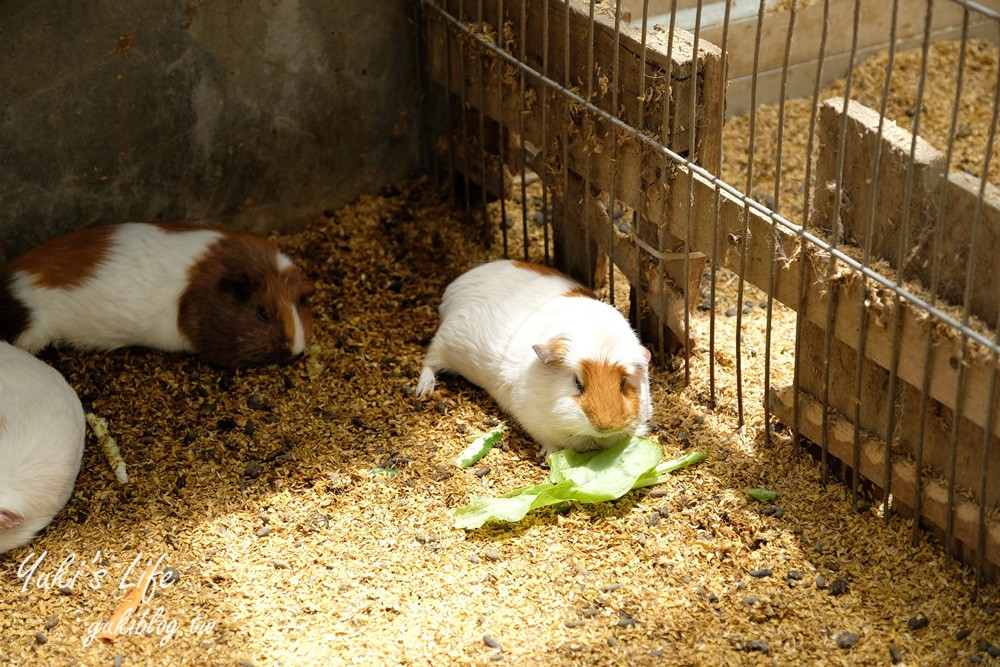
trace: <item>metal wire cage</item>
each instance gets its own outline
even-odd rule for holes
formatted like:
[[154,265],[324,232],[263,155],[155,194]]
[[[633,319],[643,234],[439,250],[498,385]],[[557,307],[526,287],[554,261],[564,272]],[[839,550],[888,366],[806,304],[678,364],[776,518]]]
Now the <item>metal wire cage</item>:
[[[928,527],[953,554],[976,567],[980,583],[1000,572],[1000,458],[997,377],[1000,354],[1000,291],[993,276],[1000,257],[1000,172],[991,159],[1000,109],[999,14],[995,7],[963,0],[719,0],[423,0],[421,15],[430,136],[428,160],[440,178],[453,178],[458,196],[488,242],[503,243],[504,254],[556,265],[589,285],[605,286],[611,303],[627,301],[634,323],[662,360],[676,352],[689,379],[692,354],[706,356],[712,404],[718,372],[736,374],[738,420],[743,423],[745,383],[762,381],[764,424],[786,423],[795,439],[814,444],[824,468],[844,477],[856,503],[874,499],[884,512],[913,518],[914,543]],[[743,319],[755,299],[767,315],[761,378],[743,378]],[[721,286],[735,287],[735,336],[721,337],[717,313]],[[700,308],[709,319],[706,340],[693,340],[691,316]],[[719,367],[716,352],[731,345],[733,366]],[[793,350],[777,351],[777,338],[791,337]]]

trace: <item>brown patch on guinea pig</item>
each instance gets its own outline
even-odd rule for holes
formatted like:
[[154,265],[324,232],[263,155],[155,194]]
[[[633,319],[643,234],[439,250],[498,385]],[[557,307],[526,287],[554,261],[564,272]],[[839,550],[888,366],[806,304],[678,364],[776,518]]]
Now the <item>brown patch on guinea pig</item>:
[[11,283],[13,276],[3,271],[0,275],[0,340],[11,342],[18,338],[30,323],[30,313],[21,301],[15,298],[11,289]]
[[211,246],[202,259],[191,268],[188,289],[181,295],[178,323],[180,329],[192,342],[203,360],[212,364],[231,367],[287,361],[292,357],[295,327],[288,304],[300,304],[302,292],[306,290],[304,278],[288,278],[295,272],[279,271],[277,263],[278,251],[265,240],[250,234],[238,232],[223,232],[223,236]]
[[104,259],[111,244],[111,238],[114,232],[113,225],[79,230],[53,238],[18,257],[11,261],[4,269],[5,273],[23,272],[31,275],[39,286],[49,288],[69,288],[79,286],[94,274],[100,262]]
[[[539,264],[515,260],[513,262],[515,267],[531,271],[543,276],[556,276],[573,282],[576,286],[573,291],[581,291],[579,295],[592,296],[593,293],[581,283],[560,271],[551,267]],[[568,293],[567,296],[574,296],[574,294]]]
[[168,233],[183,233],[195,230],[204,229],[204,227],[202,226],[187,222],[181,221],[170,221],[164,222],[151,223],[161,230]]
[[556,337],[546,343],[533,345],[532,348],[542,363],[547,365],[552,363],[559,364],[564,360],[569,348],[569,342],[564,338],[560,337]]
[[629,374],[626,368],[618,364],[605,361],[583,360],[580,365],[580,381],[583,386],[583,392],[575,398],[593,426],[602,432],[612,432],[629,427],[638,416],[640,404],[638,392],[627,380]]
[[563,297],[564,296],[569,297],[577,297],[597,299],[596,294],[591,290],[583,286],[581,286],[564,293]]

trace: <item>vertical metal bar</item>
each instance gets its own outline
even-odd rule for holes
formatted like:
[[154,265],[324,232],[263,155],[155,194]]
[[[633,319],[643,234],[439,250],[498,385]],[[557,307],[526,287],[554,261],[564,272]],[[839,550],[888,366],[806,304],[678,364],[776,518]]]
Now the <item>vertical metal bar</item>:
[[[613,125],[609,128],[610,142],[610,163],[608,191],[609,200],[608,209],[611,241],[607,251],[610,259],[608,268],[609,290],[609,300],[611,305],[615,305],[616,300],[614,279],[615,261],[615,246],[614,241],[616,222],[615,188],[617,179],[614,167],[616,161],[618,129]],[[618,117],[619,110],[618,106],[620,81],[619,80],[619,63],[621,16],[621,0],[616,0],[615,5],[614,32],[614,45],[611,82],[611,104],[610,115]]]
[[[504,120],[504,63],[497,58],[497,112],[499,137],[498,142],[498,185],[500,213],[500,225],[504,258],[509,258],[508,218],[506,192],[505,186],[506,160],[506,142],[507,132]],[[504,10],[504,0],[498,0],[497,22],[496,26],[497,34],[497,45],[500,49],[504,49],[504,33],[505,29]]]
[[[468,104],[465,87],[467,81],[465,63],[467,43],[460,43],[459,56],[460,123],[463,148],[463,159],[464,167],[463,171],[464,189],[464,210],[467,216],[471,216],[471,179],[470,174],[472,161],[467,113]],[[464,23],[466,19],[465,12],[465,0],[458,0],[458,19]]]
[[[782,69],[778,110],[778,122],[776,142],[776,154],[775,179],[773,193],[773,211],[778,214],[781,203],[781,177],[783,158],[783,148],[786,92],[791,50],[796,19],[797,0],[792,0],[789,12],[789,21],[786,38]],[[776,284],[777,263],[788,258],[780,257],[777,235],[772,232],[771,262],[768,281],[766,304],[766,319],[764,365],[764,397],[763,404],[765,429],[769,434],[771,421],[769,404],[770,386],[771,359],[774,291]],[[772,226],[777,224],[772,221]]]
[[449,202],[452,207],[456,206],[455,193],[457,185],[455,163],[455,127],[452,115],[453,100],[452,89],[453,70],[452,63],[453,54],[452,33],[451,28],[445,27],[444,31],[445,41],[445,72],[446,82],[444,95],[445,109],[445,125],[448,139],[447,143],[448,175],[448,192]]
[[[866,228],[862,242],[863,248],[863,256],[862,263],[867,266],[871,263],[877,197],[882,150],[882,139],[896,51],[896,38],[898,27],[899,0],[894,0],[892,12],[887,63],[880,106],[875,149],[869,179],[872,195],[869,200]],[[855,365],[855,398],[853,416],[853,466],[856,471],[860,468],[861,436],[862,375],[864,366],[868,324],[866,299],[862,299],[859,305],[859,320],[860,324]],[[884,460],[885,472],[883,483],[884,503],[883,519],[888,523],[890,512],[892,450],[891,443],[887,443]],[[858,486],[852,484],[852,500],[857,503]],[[891,398],[889,412],[893,412]]]
[[[794,442],[799,443],[801,438],[800,423],[801,416],[800,403],[800,387],[802,348],[802,333],[808,291],[806,281],[806,267],[808,263],[807,241],[804,235],[801,239],[799,257],[800,270],[799,277],[799,293],[796,321],[795,364],[793,374],[793,418],[792,433]],[[823,25],[813,94],[806,152],[806,156],[812,156],[814,149],[815,131],[830,22],[830,0],[824,0]],[[809,229],[809,215],[812,203],[812,159],[806,159],[806,165],[802,227],[804,232]],[[827,482],[828,443],[823,442],[821,449],[821,473],[823,484]]]
[[[740,241],[740,256],[737,289],[735,347],[735,364],[737,400],[738,426],[742,427],[744,422],[742,370],[742,323],[744,291],[745,287],[746,260],[749,242],[749,206],[745,206],[743,212],[743,224]],[[754,153],[756,138],[757,93],[760,55],[766,0],[760,0],[756,28],[753,69],[752,73],[749,130],[749,142],[747,152],[747,166],[745,192],[748,197],[752,196]]]
[[[831,222],[830,243],[835,249],[841,242],[840,203],[842,194],[843,182],[844,155],[847,127],[847,109],[850,102],[860,29],[860,8],[861,0],[855,0],[853,17],[852,40],[849,58],[837,143],[834,197],[834,218]],[[832,291],[828,303],[824,336],[822,416],[822,437],[824,452],[828,449],[830,426],[830,386],[834,320],[837,291]],[[832,284],[837,260],[831,256],[827,265],[826,284]],[[853,470],[854,475],[857,476],[857,470]]]
[[[482,236],[487,249],[492,247],[493,236],[487,204],[488,194],[488,181],[486,145],[485,100],[485,89],[483,59],[483,49],[476,47],[478,102],[478,139],[480,158],[480,193]],[[483,9],[483,0],[477,0],[476,22],[481,32],[485,28]]]
[[[521,194],[522,228],[523,236],[522,240],[524,261],[529,261],[529,225],[527,211],[526,174],[527,151],[525,144],[525,123],[526,111],[525,107],[526,89],[526,75],[522,69],[519,73],[519,132],[520,154]],[[527,19],[527,7],[526,0],[521,0],[519,58],[522,63],[526,63]]]
[[[923,458],[925,442],[925,416],[929,400],[933,335],[929,332],[925,342],[924,357],[925,369],[921,387],[921,394],[917,414],[921,416],[917,424],[915,463],[915,472],[914,521],[912,527],[911,543],[915,546],[919,543],[920,527],[919,519],[922,512],[923,486]],[[957,68],[956,87],[946,151],[945,172],[949,174],[952,162],[964,81],[966,48],[969,26],[969,12],[967,8],[963,12],[962,30]],[[942,253],[941,248],[948,187],[944,187],[940,189],[937,205],[938,212],[933,234],[931,250],[931,269],[930,304],[935,305],[940,282]]]
[[[963,331],[960,344],[958,382],[954,416],[951,432],[948,472],[948,510],[945,535],[947,554],[951,558],[954,527],[954,506],[958,428],[963,412],[966,395],[965,386],[966,354],[969,341],[968,335]],[[994,85],[993,112],[985,152],[978,196],[973,219],[969,245],[971,249],[977,248],[982,226],[982,210],[1000,112],[1000,86]],[[967,265],[963,298],[963,313],[962,324],[968,326],[971,318],[972,286],[974,282],[976,262],[970,258]],[[996,82],[1000,83],[1000,69],[998,69]]]
[[[645,129],[645,114],[647,67],[646,51],[647,47],[648,15],[648,0],[643,0],[641,26],[639,66],[641,70],[639,74],[640,86],[638,104],[638,115],[634,126]],[[637,303],[631,304],[636,320],[635,324],[637,329],[642,317],[642,295],[645,288],[641,278],[640,285],[632,290]],[[636,260],[642,257],[642,251],[639,244],[640,226],[646,221],[638,210],[635,219],[636,223],[633,233]],[[663,321],[657,319],[657,330],[662,350],[662,337]],[[657,267],[662,273],[663,257],[657,259]],[[641,202],[643,198],[641,190],[635,200]],[[640,269],[639,276],[643,275]]]
[[[586,266],[591,267],[596,259],[591,256],[592,251],[591,247],[590,210],[591,184],[591,150],[586,150],[584,170],[583,207],[584,244],[586,255]],[[590,0],[588,20],[586,101],[592,104],[594,91],[594,55],[595,29],[595,7],[598,0]],[[586,142],[596,139],[596,118],[591,117],[592,136],[583,135]],[[593,287],[595,276],[588,276],[588,284]]]
[[[691,245],[690,240],[693,234],[692,223],[693,207],[689,205],[686,209],[685,234],[683,249],[684,258],[682,275],[684,282],[682,286],[685,294],[684,307],[684,337],[682,341],[684,356],[685,386],[690,386],[690,311],[689,304],[691,296],[688,292],[690,264],[690,253]],[[696,136],[697,130],[696,119],[698,80],[696,75],[699,58],[699,46],[703,5],[702,0],[698,0],[696,9],[695,26],[693,38],[693,65],[694,69],[690,89],[690,115],[688,125],[689,138],[688,153],[688,159],[693,161],[696,156]],[[694,198],[694,177],[688,179],[688,201],[692,202]]]
[[[719,265],[718,248],[718,238],[721,214],[721,191],[717,186],[714,190],[714,205],[713,238],[710,261],[711,265],[710,271],[709,346],[709,370],[710,404],[714,410],[716,404],[715,360],[716,324],[716,308],[717,278]],[[730,26],[732,0],[726,0],[721,49],[723,61],[722,72],[727,72],[729,30]],[[720,104],[718,124],[720,136],[720,143],[725,121],[725,104]],[[719,99],[724,101],[727,82],[727,76],[723,75],[720,79]],[[715,168],[715,174],[720,176],[722,169],[722,150],[717,152]]]
[[[540,86],[541,93],[541,127],[540,164],[536,167],[542,171],[539,175],[541,182],[541,204],[540,219],[543,226],[543,260],[545,265],[550,265],[549,248],[548,191],[548,127],[549,123],[548,112],[548,103],[549,91],[546,85]],[[549,0],[543,0],[542,74],[549,79]]]
[[[665,84],[663,88],[662,113],[660,136],[660,141],[664,146],[672,147],[672,135],[671,100],[673,93],[673,47],[676,23],[677,5],[677,0],[672,0],[667,40],[667,68],[665,74]],[[666,281],[664,264],[662,260],[658,263],[658,282],[660,298],[661,312],[667,313],[666,296]],[[658,346],[659,359],[664,360],[665,356],[663,326],[659,327]],[[676,166],[667,156],[663,164],[663,178],[667,179]],[[668,197],[661,191],[660,221],[666,220]],[[658,233],[657,250],[662,255],[665,251],[663,233]]]
[[[569,185],[570,181],[569,172],[569,157],[568,146],[569,142],[570,110],[569,99],[563,98],[563,105],[564,111],[561,144],[561,158],[563,178],[562,189],[562,200],[563,210],[562,217],[564,229],[568,228],[568,222],[570,218]],[[570,49],[570,21],[571,13],[569,0],[564,0],[565,9],[563,39],[564,54],[563,73],[563,84],[567,90],[572,89],[571,76]]]

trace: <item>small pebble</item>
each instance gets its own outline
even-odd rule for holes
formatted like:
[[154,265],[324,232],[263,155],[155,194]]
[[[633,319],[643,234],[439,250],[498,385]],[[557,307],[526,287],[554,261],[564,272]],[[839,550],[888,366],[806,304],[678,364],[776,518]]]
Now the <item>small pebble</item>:
[[759,598],[755,597],[746,597],[741,600],[744,605],[750,606],[754,606],[759,602]]
[[288,390],[292,389],[296,387],[296,381],[290,376],[285,376],[283,379],[284,387]]
[[968,637],[969,633],[968,629],[961,629],[955,633],[955,638],[957,641],[961,641]]
[[246,659],[242,659],[237,662],[238,667],[255,667],[254,663],[250,660]]
[[801,580],[804,578],[804,574],[800,571],[796,570],[790,570],[787,574],[787,578],[790,580]]
[[34,637],[37,644],[41,645],[47,643],[48,640],[46,635],[40,631],[34,632]]
[[596,608],[592,607],[587,607],[580,612],[582,616],[586,618],[590,618],[595,616],[599,614],[600,610]]
[[290,564],[282,560],[276,559],[272,561],[272,565],[277,569],[290,569]]
[[661,516],[659,513],[654,513],[648,520],[648,526],[656,526],[660,522]]
[[649,497],[654,498],[664,497],[664,496],[668,495],[668,490],[664,488],[655,488],[649,492]]
[[175,584],[180,581],[181,577],[179,570],[175,567],[167,567],[164,571],[161,579],[164,584],[171,585]]
[[708,600],[711,603],[716,603],[720,600],[719,599],[717,595],[713,593],[709,595]]
[[756,578],[764,578],[769,577],[773,575],[773,570],[770,568],[761,569],[753,570],[749,572],[749,576]]
[[696,415],[694,418],[694,422],[699,425],[704,423],[705,420],[703,415]]
[[271,526],[263,526],[256,531],[256,537],[263,537],[267,535],[272,530]]
[[815,583],[816,589],[827,589],[827,583],[824,577],[821,575],[816,577]]
[[235,429],[237,427],[237,423],[234,418],[227,417],[217,420],[217,426],[219,430],[224,430],[226,431]]
[[471,563],[475,564],[479,564],[481,561],[479,557],[475,554],[470,554],[469,559]]
[[624,618],[617,621],[617,626],[623,628],[632,627],[641,623],[637,620],[632,618]]
[[493,551],[485,551],[483,554],[486,558],[492,561],[496,561],[500,560],[501,556],[497,553]]
[[501,647],[500,643],[489,635],[485,633],[482,638],[483,642],[488,646],[495,649],[500,649]]
[[247,463],[243,475],[248,478],[257,478],[261,472],[261,468],[259,463],[255,460],[252,460]]
[[616,647],[619,643],[617,639],[613,636],[609,636],[607,639],[607,645],[610,647]]
[[501,652],[497,652],[490,655],[489,660],[493,662],[501,662],[504,658],[504,654]]
[[747,650],[751,651],[760,652],[766,654],[770,654],[770,648],[768,642],[764,639],[757,639],[750,641],[747,645]]
[[564,622],[565,627],[572,628],[580,627],[586,624],[581,620],[568,620]]
[[845,593],[849,587],[846,579],[842,577],[838,577],[830,584],[830,594],[834,596],[839,596]]
[[535,224],[542,227],[545,223],[545,216],[541,211],[537,211],[533,214],[532,218]]
[[859,637],[855,634],[851,632],[844,632],[836,635],[836,642],[838,647],[842,649],[850,649],[858,643]]
[[613,584],[608,584],[602,587],[602,592],[610,592],[615,591],[621,588],[623,584],[617,583],[611,583]]
[[737,310],[735,307],[731,307],[725,311],[725,315],[728,317],[733,317],[737,314]]
[[992,658],[1000,658],[1000,648],[995,645],[990,645],[987,651],[988,655]]
[[970,663],[977,664],[981,663],[983,661],[983,657],[977,653],[968,655],[968,660]]
[[253,410],[256,410],[260,408],[262,404],[262,400],[260,394],[256,392],[252,392],[247,398],[246,401],[247,407]]
[[116,654],[112,664],[115,667],[121,667],[124,662],[124,655],[120,653]]
[[59,617],[53,617],[46,622],[43,627],[45,631],[50,631],[58,625],[60,621]]
[[894,643],[889,643],[888,648],[892,664],[899,664],[902,660],[902,656],[900,651]]
[[921,612],[910,618],[907,623],[908,627],[912,630],[918,630],[927,627],[929,620],[926,615]]
[[488,475],[491,471],[491,466],[484,466],[477,469],[474,473],[478,478],[482,478]]
[[62,585],[58,587],[58,590],[61,594],[65,595],[69,595],[73,593],[73,592],[72,588],[67,585]]

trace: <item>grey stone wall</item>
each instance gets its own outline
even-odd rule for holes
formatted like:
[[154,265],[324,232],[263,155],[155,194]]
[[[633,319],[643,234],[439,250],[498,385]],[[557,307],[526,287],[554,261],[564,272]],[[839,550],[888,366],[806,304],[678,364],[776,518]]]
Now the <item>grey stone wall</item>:
[[419,167],[419,84],[412,5],[405,0],[260,0],[144,2],[133,0],[41,0],[0,4],[0,263],[52,235],[84,226],[135,220],[195,220],[258,231],[301,228],[320,209],[338,207],[362,193],[401,179]]

